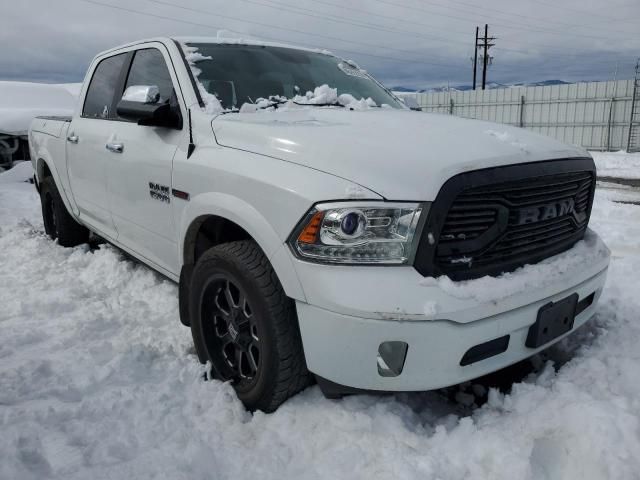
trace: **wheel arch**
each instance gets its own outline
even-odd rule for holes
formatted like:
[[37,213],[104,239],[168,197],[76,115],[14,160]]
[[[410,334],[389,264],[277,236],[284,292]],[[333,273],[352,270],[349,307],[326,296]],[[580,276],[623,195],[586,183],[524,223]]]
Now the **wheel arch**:
[[233,241],[251,239],[260,247],[270,262],[287,296],[302,301],[306,300],[292,262],[291,256],[285,243],[266,219],[257,209],[240,198],[222,193],[212,192],[194,196],[183,212],[180,231],[182,232],[179,250],[183,266],[192,266],[203,252],[218,244]]
[[76,212],[73,205],[67,195],[67,192],[62,184],[62,180],[55,166],[55,162],[41,155],[37,157],[35,172],[39,186],[45,178],[50,177],[52,178],[67,210],[72,217],[77,218]]

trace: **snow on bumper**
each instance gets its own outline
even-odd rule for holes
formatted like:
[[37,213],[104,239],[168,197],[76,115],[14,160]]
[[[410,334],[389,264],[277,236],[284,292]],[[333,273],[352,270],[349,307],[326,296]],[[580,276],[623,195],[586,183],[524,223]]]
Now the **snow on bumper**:
[[[336,383],[357,388],[376,390],[428,390],[462,382],[502,368],[529,356],[563,338],[566,334],[536,349],[525,347],[525,340],[530,326],[536,321],[538,310],[549,302],[557,302],[576,292],[581,300],[594,293],[594,301],[575,318],[573,331],[591,318],[605,281],[609,258],[609,250],[595,233],[589,230],[584,239],[569,250],[544,261],[495,278],[488,277],[461,282],[451,282],[448,278],[424,279],[412,267],[331,267],[297,262],[296,267],[303,284],[307,302],[296,302],[307,364],[312,372]],[[377,356],[380,343],[401,340],[409,345],[402,373],[395,377],[383,377],[378,373]],[[471,347],[509,334],[508,348],[502,353],[466,366],[460,366],[461,359]]]

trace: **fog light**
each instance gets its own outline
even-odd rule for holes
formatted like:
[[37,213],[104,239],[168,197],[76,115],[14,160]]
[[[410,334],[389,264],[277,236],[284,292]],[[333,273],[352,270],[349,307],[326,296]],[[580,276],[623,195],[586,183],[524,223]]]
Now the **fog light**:
[[406,358],[408,347],[407,343],[400,341],[390,341],[381,343],[378,349],[377,362],[378,372],[380,376],[387,377],[395,377],[401,374]]

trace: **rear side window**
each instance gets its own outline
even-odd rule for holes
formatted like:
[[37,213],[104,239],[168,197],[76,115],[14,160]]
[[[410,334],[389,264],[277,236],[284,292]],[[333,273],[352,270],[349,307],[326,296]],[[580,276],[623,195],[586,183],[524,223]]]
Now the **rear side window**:
[[116,112],[112,110],[115,91],[117,87],[120,74],[126,60],[128,54],[124,53],[103,59],[98,65],[95,70],[88,89],[83,109],[82,115],[91,118],[111,119],[116,117]]
[[158,87],[160,94],[160,104],[170,100],[173,94],[173,85],[169,71],[167,67],[163,56],[161,52],[154,48],[136,50],[127,80],[125,89],[130,86],[139,85],[149,86],[154,85]]

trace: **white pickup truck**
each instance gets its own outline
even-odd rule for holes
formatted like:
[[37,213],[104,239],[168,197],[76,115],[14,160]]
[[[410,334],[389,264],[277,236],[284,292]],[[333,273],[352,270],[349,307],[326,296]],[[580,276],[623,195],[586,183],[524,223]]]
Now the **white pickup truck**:
[[520,129],[449,116],[413,112],[361,68],[327,52],[266,43],[197,38],[159,38],[125,45],[97,55],[89,69],[72,118],[36,118],[28,134],[46,232],[67,248],[86,242],[91,231],[179,284],[180,321],[191,328],[198,357],[218,379],[231,381],[247,408],[272,411],[315,379],[327,397],[336,397],[354,391],[417,391],[456,384],[508,366],[558,341],[591,318],[604,283],[609,260],[608,249],[588,227],[596,180],[593,159],[584,151]]

